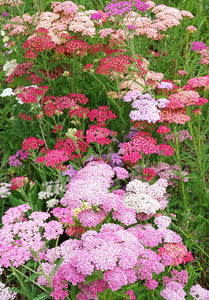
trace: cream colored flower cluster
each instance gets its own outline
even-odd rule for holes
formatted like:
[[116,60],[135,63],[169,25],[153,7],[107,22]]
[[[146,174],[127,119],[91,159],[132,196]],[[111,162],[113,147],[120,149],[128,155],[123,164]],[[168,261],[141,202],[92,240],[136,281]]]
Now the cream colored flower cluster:
[[157,210],[161,209],[161,205],[159,201],[163,197],[166,192],[167,181],[163,179],[159,179],[155,184],[151,185],[150,186],[147,182],[143,182],[137,179],[135,179],[129,183],[126,188],[127,193],[123,196],[123,200],[125,204],[128,208],[134,209],[137,213],[144,213],[148,215],[151,214],[155,214]]

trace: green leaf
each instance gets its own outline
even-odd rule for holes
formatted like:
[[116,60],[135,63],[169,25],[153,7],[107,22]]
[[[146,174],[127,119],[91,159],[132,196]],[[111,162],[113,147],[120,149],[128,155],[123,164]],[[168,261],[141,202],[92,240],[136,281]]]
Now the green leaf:
[[84,283],[85,284],[87,285],[99,279],[102,279],[103,277],[103,273],[100,271],[95,271],[91,274],[93,275],[88,275]]
[[32,299],[35,300],[39,300],[50,299],[51,298],[48,293],[44,292],[42,293],[38,296]]
[[41,273],[35,273],[27,277],[24,281],[27,282],[33,281],[35,279],[39,276],[43,274]]

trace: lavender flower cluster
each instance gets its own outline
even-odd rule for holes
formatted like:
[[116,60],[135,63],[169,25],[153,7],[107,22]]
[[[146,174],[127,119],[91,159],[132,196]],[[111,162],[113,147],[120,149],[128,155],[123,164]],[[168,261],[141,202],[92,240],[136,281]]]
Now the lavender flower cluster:
[[146,121],[150,123],[155,123],[160,120],[160,109],[158,108],[164,108],[168,105],[169,100],[165,98],[161,98],[156,100],[154,97],[147,93],[144,94],[139,91],[131,91],[126,94],[123,98],[124,102],[132,102],[131,105],[134,110],[131,111],[129,115],[132,120],[135,121]]

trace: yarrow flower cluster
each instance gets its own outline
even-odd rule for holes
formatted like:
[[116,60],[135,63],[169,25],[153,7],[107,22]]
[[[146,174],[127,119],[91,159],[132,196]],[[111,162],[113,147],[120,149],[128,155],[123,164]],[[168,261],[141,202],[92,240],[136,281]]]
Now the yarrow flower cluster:
[[156,153],[159,155],[172,156],[174,152],[174,150],[170,145],[164,144],[158,144],[157,146],[157,140],[153,138],[149,132],[141,131],[137,131],[139,132],[135,134],[130,142],[126,142],[121,145],[121,150],[120,148],[119,153],[123,155],[121,159],[125,162],[124,163],[133,165],[137,164],[138,160],[142,160],[142,155],[147,155],[152,153]]
[[159,99],[157,100],[149,94],[148,93],[144,94],[143,94],[139,91],[135,91],[133,92],[128,92],[123,98],[124,102],[132,102],[131,105],[135,110],[131,111],[130,116],[130,118],[134,121],[147,121],[150,123],[155,123],[160,120],[160,114],[159,116],[160,111],[159,108],[164,108],[166,107],[168,102],[170,102],[166,99]]
[[28,158],[29,156],[29,152],[27,151],[22,150],[18,150],[15,155],[10,156],[8,160],[9,165],[16,167],[21,166],[22,164],[22,160],[24,160]]
[[22,149],[26,151],[29,151],[27,150],[31,151],[37,149],[39,149],[39,147],[44,145],[45,142],[43,142],[45,141],[34,137],[29,137],[28,139],[24,139],[23,143],[22,144]]
[[[45,246],[45,241],[58,238],[58,235],[63,233],[62,224],[56,221],[45,222],[49,219],[50,215],[49,213],[41,212],[32,212],[28,218],[25,217],[25,213],[32,208],[28,205],[21,205],[9,209],[2,218],[3,226],[0,231],[0,261],[1,265],[7,268],[12,264],[14,267],[18,267],[28,261],[29,261],[32,256],[31,250],[38,252],[41,248]],[[45,230],[41,236],[40,232],[41,227]]]
[[12,190],[16,190],[25,185],[25,183],[27,183],[29,181],[27,177],[21,176],[20,177],[16,177],[11,179],[11,184],[10,189]]
[[163,196],[165,194],[167,185],[167,181],[163,179],[160,179],[152,185],[147,184],[149,183],[145,183],[137,179],[136,179],[132,181],[126,186],[126,194],[123,196],[123,200],[126,206],[130,208],[135,210],[138,213],[144,213],[148,215],[151,214],[155,214],[157,210],[161,209],[161,205],[159,201]]

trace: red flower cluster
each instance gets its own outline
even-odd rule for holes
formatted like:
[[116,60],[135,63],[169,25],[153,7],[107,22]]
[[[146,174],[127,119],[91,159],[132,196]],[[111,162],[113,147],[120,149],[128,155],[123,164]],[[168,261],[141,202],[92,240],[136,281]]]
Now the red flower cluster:
[[120,49],[114,49],[112,48],[108,45],[101,43],[102,44],[97,43],[99,44],[94,44],[88,49],[88,53],[91,54],[95,55],[100,52],[103,53],[105,53],[107,55],[112,55],[114,53],[123,53],[124,51]]
[[159,151],[158,152],[161,157],[161,155],[168,156],[172,156],[174,153],[174,148],[169,145],[165,144],[159,144],[158,147]]
[[63,151],[64,154],[67,155],[70,160],[78,159],[82,153],[87,152],[88,144],[87,144],[82,140],[83,136],[81,132],[79,131],[77,131],[75,135],[75,138],[77,138],[76,143],[71,139],[70,138],[66,138],[60,139],[62,138],[57,138],[57,142],[54,147],[54,149],[58,149],[62,151]]
[[76,116],[80,118],[84,118],[86,119],[89,112],[90,111],[89,108],[85,108],[81,106],[77,105],[75,109],[70,110],[69,115],[69,116],[71,119],[74,115],[76,118]]
[[[115,72],[117,72],[124,75],[125,74],[127,73],[128,67],[129,66],[134,62],[134,59],[130,58],[129,56],[123,55],[119,55],[115,57],[110,57],[110,56],[103,58],[100,62],[100,67],[99,65],[95,73],[107,75],[111,75]],[[142,61],[139,59],[137,59],[137,62],[139,67],[142,65]],[[144,74],[146,72],[141,68],[141,70]]]
[[22,149],[25,150],[32,150],[39,149],[39,147],[44,145],[44,141],[40,139],[33,137],[29,137],[28,139],[24,139],[23,143],[22,144]]
[[50,117],[54,115],[55,114],[62,114],[64,109],[70,109],[76,106],[77,104],[78,103],[85,104],[88,102],[88,98],[84,95],[82,94],[78,94],[72,93],[67,96],[57,97],[51,95],[43,98],[42,103],[44,104],[43,107],[44,114]]
[[144,168],[143,171],[143,178],[146,178],[148,182],[149,181],[157,174],[154,172],[154,170],[146,168]]
[[27,49],[25,56],[27,58],[37,58],[37,55],[45,50],[50,50],[54,48],[56,44],[53,42],[51,37],[47,35],[41,36],[38,35],[38,36],[33,37],[26,41],[22,46],[23,49]]
[[18,94],[18,98],[20,98],[21,99],[23,103],[35,103],[39,102],[41,97],[46,93],[49,88],[48,86],[41,86],[39,87],[31,87],[23,88],[21,92]]
[[70,55],[74,53],[78,55],[78,56],[82,56],[87,55],[87,51],[90,47],[87,43],[81,40],[74,39],[66,41],[64,44],[60,45],[58,45],[55,47],[55,51],[60,54],[64,53],[66,55]]
[[105,121],[109,119],[113,119],[117,118],[117,114],[116,116],[112,111],[113,110],[109,110],[109,106],[101,106],[97,108],[99,109],[92,109],[87,115],[92,122],[95,118],[99,126],[105,126]]
[[20,187],[25,185],[25,183],[29,181],[27,177],[21,176],[20,177],[16,177],[11,180],[11,184],[12,183],[10,187],[11,190],[16,190]]
[[52,133],[56,133],[58,131],[62,130],[62,128],[63,128],[61,124],[57,124],[53,126],[55,128],[51,130]]
[[158,135],[159,134],[163,134],[163,135],[170,132],[170,129],[168,127],[164,126],[160,126],[157,130]]
[[18,115],[18,117],[24,119],[22,120],[31,121],[33,120],[33,116],[27,115],[29,114],[21,113]]
[[99,126],[100,125],[91,125],[87,131],[86,132],[86,142],[89,144],[93,142],[95,142],[103,145],[112,143],[111,142],[111,139],[108,137],[111,137],[117,135],[117,132],[113,132],[107,128]]
[[7,78],[5,81],[9,83],[14,82],[14,77],[21,77],[25,74],[30,74],[33,72],[30,70],[33,65],[31,62],[27,61],[23,62],[25,63],[18,64],[16,68],[14,70]]
[[146,155],[155,153],[161,155],[170,156],[173,154],[174,150],[172,147],[166,144],[161,144],[157,145],[157,140],[152,137],[150,133],[142,131],[140,131],[133,137],[132,141],[124,143],[122,146],[122,152],[124,152],[122,158],[122,160],[126,163],[133,165],[137,164],[138,160],[142,159],[142,154]]

